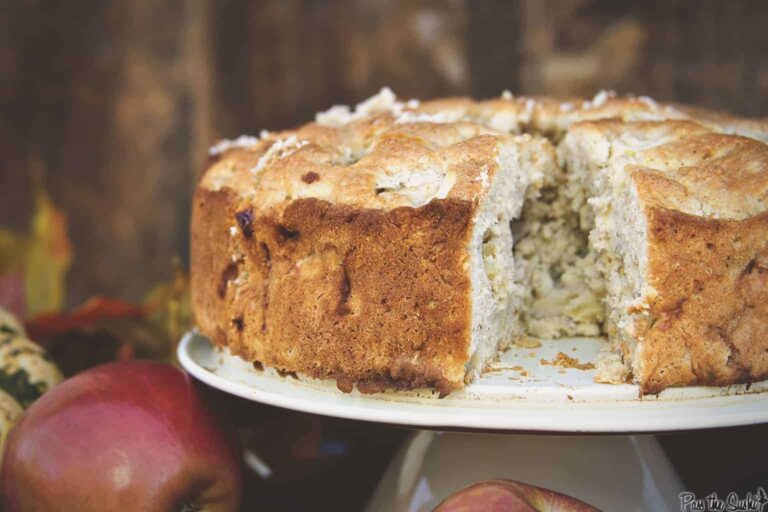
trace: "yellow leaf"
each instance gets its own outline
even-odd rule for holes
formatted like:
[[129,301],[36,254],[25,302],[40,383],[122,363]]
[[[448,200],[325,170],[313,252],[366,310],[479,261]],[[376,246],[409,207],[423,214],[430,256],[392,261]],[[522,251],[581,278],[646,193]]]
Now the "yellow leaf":
[[67,224],[66,215],[55,207],[47,193],[41,185],[36,185],[34,193],[35,211],[32,221],[24,258],[26,304],[27,315],[32,316],[45,312],[57,311],[62,308],[65,295],[65,278],[71,262],[72,254],[71,246],[67,233]]

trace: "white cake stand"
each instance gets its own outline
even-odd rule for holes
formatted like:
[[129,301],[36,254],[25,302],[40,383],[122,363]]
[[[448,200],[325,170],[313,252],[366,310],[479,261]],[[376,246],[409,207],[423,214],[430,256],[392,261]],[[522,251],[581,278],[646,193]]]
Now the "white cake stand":
[[196,333],[188,333],[178,347],[178,357],[183,367],[195,377],[213,387],[244,398],[271,405],[308,413],[428,429],[475,431],[565,433],[644,433],[736,426],[768,422],[768,382],[756,383],[749,387],[738,385],[725,388],[705,387],[669,389],[659,395],[640,398],[637,386],[593,383],[593,371],[549,365],[560,352],[578,360],[581,365],[594,361],[603,341],[587,338],[550,341],[537,348],[511,350],[504,354],[496,368],[463,390],[439,400],[430,390],[364,395],[356,391],[348,394],[338,390],[334,382],[281,376],[273,370],[256,371],[252,365],[223,351],[213,348],[206,338]]
[[591,339],[572,339],[543,342],[541,347],[509,350],[493,370],[461,391],[440,400],[428,390],[368,395],[340,392],[333,382],[282,376],[270,369],[259,371],[224,350],[214,349],[206,338],[193,332],[183,337],[178,349],[179,362],[195,377],[213,387],[250,400],[303,412],[417,428],[392,462],[368,505],[367,511],[427,512],[451,493],[480,480],[504,478],[518,480],[572,495],[603,510],[642,511],[679,510],[679,495],[685,489],[654,436],[634,434],[734,426],[768,422],[768,385],[764,382],[747,387],[670,389],[654,397],[640,398],[637,386],[593,383],[593,370],[552,366],[560,352],[578,360],[580,367],[594,361],[604,341]]
[[449,495],[475,482],[502,478],[520,481],[557,491],[577,498],[605,511],[640,512],[680,511],[679,494],[686,490],[654,436],[553,436],[444,433],[422,430],[411,435],[389,465],[367,507],[367,512],[428,512]]

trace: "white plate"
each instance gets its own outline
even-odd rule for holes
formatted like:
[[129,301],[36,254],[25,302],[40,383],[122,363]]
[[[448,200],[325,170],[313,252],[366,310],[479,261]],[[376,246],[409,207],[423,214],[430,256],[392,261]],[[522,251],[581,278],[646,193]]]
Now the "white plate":
[[768,381],[747,386],[737,385],[724,388],[700,387],[668,389],[659,395],[640,398],[637,386],[593,383],[592,371],[541,364],[552,361],[560,351],[584,364],[594,360],[604,341],[589,338],[544,341],[541,347],[532,349],[514,348],[505,353],[494,369],[464,389],[440,400],[428,390],[363,395],[356,391],[346,394],[337,389],[334,381],[321,381],[307,378],[283,377],[270,369],[256,371],[251,364],[229,354],[226,350],[214,349],[206,338],[196,333],[187,333],[179,345],[178,356],[183,367],[198,379],[218,389],[254,401],[304,412],[344,418],[427,428],[506,431],[571,432],[617,433],[673,431],[754,424],[768,422]]

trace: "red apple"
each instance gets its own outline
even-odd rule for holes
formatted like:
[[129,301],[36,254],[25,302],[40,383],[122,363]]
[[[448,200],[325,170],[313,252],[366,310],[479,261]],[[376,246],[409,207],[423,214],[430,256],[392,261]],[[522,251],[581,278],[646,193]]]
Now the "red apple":
[[47,392],[30,407],[11,431],[2,464],[0,487],[0,507],[4,512],[54,511],[62,512],[119,511],[171,512],[192,511],[226,512],[238,510],[241,493],[240,457],[233,431],[224,418],[207,406],[198,388],[188,375],[171,365],[151,362],[131,361],[99,366],[79,374]]
[[572,497],[539,487],[510,480],[491,480],[474,484],[451,495],[439,505],[434,512],[600,512],[595,508]]

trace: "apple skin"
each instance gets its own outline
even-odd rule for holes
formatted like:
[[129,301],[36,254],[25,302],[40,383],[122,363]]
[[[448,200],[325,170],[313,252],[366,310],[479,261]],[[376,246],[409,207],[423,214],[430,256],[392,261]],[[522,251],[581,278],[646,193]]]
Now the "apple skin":
[[476,483],[451,495],[435,508],[434,512],[599,512],[599,510],[575,498],[546,489],[523,483],[510,480],[492,480]]
[[60,511],[99,512],[138,510],[149,512],[233,512],[238,510],[241,497],[241,471],[239,451],[234,432],[224,417],[206,405],[200,390],[189,375],[171,365],[145,361],[130,361],[103,365],[83,372],[55,387],[35,402],[24,414],[10,433],[1,471],[0,502],[4,512]]

